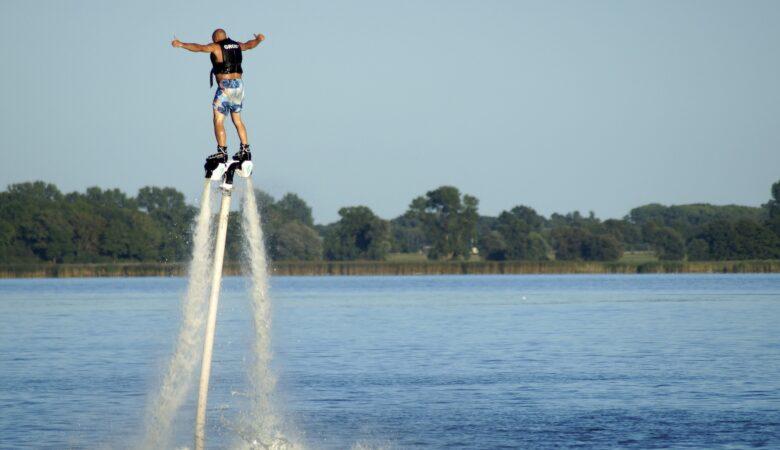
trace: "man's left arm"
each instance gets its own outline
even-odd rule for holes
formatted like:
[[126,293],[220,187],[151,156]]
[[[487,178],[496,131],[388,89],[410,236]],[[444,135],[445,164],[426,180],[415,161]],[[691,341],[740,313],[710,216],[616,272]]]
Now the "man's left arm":
[[256,47],[263,41],[265,40],[265,36],[262,34],[255,34],[255,38],[244,43],[241,43],[240,46],[242,51],[250,50]]

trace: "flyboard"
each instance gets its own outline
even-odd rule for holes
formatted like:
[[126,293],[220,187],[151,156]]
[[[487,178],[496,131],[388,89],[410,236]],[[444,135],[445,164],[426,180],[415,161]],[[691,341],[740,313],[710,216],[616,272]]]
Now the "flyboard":
[[216,323],[227,231],[234,175],[246,178],[252,175],[253,165],[250,154],[243,158],[222,163],[207,161],[204,166],[205,172],[205,183],[204,190],[210,189],[210,182],[215,181],[220,182],[221,197],[215,250],[214,254],[212,276],[201,369],[195,428],[195,450],[204,450],[205,444],[205,433],[206,409]]

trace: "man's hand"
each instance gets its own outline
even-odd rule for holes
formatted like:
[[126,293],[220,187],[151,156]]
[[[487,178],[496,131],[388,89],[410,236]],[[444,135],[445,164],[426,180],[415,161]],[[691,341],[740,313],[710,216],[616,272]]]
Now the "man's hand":
[[181,47],[183,46],[182,42],[177,39],[174,39],[171,43],[172,46],[176,48]]
[[265,40],[265,36],[263,34],[259,33],[260,34],[254,34],[255,38],[258,42],[263,42],[261,41]]

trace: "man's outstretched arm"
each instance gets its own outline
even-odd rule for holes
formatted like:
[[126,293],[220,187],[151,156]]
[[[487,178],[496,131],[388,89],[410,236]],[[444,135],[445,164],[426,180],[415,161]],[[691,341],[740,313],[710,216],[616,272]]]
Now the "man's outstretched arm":
[[179,39],[174,39],[171,44],[174,47],[179,48],[183,48],[192,52],[205,52],[209,53],[213,51],[213,46],[216,44],[208,44],[204,45],[193,43],[184,43],[178,40]]
[[240,43],[241,50],[244,51],[249,50],[254,48],[258,45],[264,40],[265,40],[265,36],[262,34],[255,34],[255,38],[244,43]]

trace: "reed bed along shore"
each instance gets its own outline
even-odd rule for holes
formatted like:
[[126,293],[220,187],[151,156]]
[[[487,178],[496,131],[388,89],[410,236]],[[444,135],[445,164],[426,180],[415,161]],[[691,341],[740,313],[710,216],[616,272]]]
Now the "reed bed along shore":
[[[282,261],[272,263],[272,274],[278,276],[368,276],[389,275],[393,276],[420,275],[529,274],[624,274],[663,273],[780,273],[780,260],[753,260],[749,261],[697,261],[693,262],[663,261],[639,263],[613,262],[553,261],[475,261],[471,262],[445,261],[439,262],[329,261],[298,262]],[[186,263],[101,263],[97,264],[24,264],[0,265],[0,278],[65,278],[88,277],[112,277],[185,276]],[[224,272],[227,276],[242,274],[238,263],[225,263]]]

